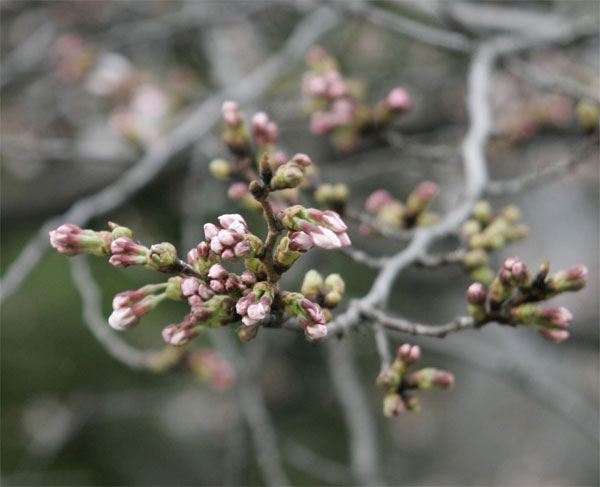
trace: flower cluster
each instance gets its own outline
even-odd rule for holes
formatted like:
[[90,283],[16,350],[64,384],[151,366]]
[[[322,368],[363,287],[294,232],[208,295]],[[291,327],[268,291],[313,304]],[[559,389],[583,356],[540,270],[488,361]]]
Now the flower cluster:
[[565,307],[540,307],[532,303],[544,301],[564,292],[577,291],[584,288],[586,284],[588,271],[583,265],[577,265],[548,276],[549,262],[544,262],[536,275],[532,276],[524,263],[517,256],[505,260],[503,265],[490,284],[488,290],[481,282],[474,283],[467,289],[468,313],[479,323],[495,321],[513,326],[525,325],[530,327],[549,340],[557,343],[565,340],[570,336],[567,330],[573,315]]
[[328,134],[336,148],[343,151],[351,151],[359,145],[361,138],[381,127],[390,124],[396,116],[409,110],[412,103],[410,95],[404,88],[398,87],[392,90],[373,108],[361,102],[365,89],[360,81],[344,78],[340,71],[338,63],[320,47],[315,47],[306,55],[306,62],[309,68],[304,74],[302,82],[302,90],[307,99],[307,110],[310,114],[310,129],[315,134]]
[[449,372],[433,368],[424,368],[410,373],[411,368],[421,357],[420,348],[415,345],[405,344],[398,348],[396,358],[389,368],[381,372],[377,379],[377,385],[384,388],[386,392],[383,403],[383,412],[386,417],[394,417],[406,410],[411,411],[420,411],[420,402],[418,398],[407,391],[414,390],[447,390],[452,388],[454,383],[454,376]]
[[314,270],[310,270],[305,275],[301,289],[302,293],[306,298],[319,304],[323,309],[323,311],[327,322],[332,318],[332,314],[331,310],[337,306],[341,301],[345,292],[345,282],[339,274],[331,274],[324,279],[318,271]]
[[368,235],[377,233],[376,227],[381,226],[396,229],[405,229],[417,226],[426,226],[434,223],[439,219],[438,215],[427,210],[440,192],[438,185],[429,181],[422,181],[409,195],[405,203],[394,198],[388,191],[381,189],[372,193],[365,202],[365,208],[373,217],[373,226],[365,224],[361,226],[361,232]]
[[495,214],[489,202],[481,200],[474,207],[472,217],[462,225],[461,234],[468,248],[463,260],[463,265],[473,279],[488,286],[494,277],[494,273],[489,266],[489,252],[499,249],[509,243],[520,240],[526,237],[528,233],[528,227],[524,224],[520,223],[521,213],[517,207],[512,205],[503,208]]
[[[260,238],[250,232],[247,223],[240,214],[228,214],[218,217],[220,226],[208,222],[204,227],[205,240],[187,253],[187,263],[179,259],[175,246],[166,242],[147,247],[135,241],[133,232],[128,228],[110,222],[111,231],[83,230],[74,225],[66,224],[49,233],[51,244],[60,252],[71,256],[84,253],[107,257],[112,265],[119,267],[138,265],[156,271],[178,274],[164,283],[147,285],[137,290],[119,293],[113,300],[113,311],[108,322],[115,330],[125,330],[134,326],[164,300],[187,301],[189,311],[181,322],[168,325],[163,329],[162,336],[167,343],[176,346],[184,345],[207,328],[219,328],[238,320],[244,324],[237,334],[242,341],[256,337],[259,325],[271,315],[273,306],[298,319],[310,341],[327,335],[326,316],[319,303],[326,307],[327,316],[331,317],[331,309],[340,301],[344,291],[344,284],[339,275],[331,275],[325,281],[323,294],[314,290],[310,294],[312,300],[300,293],[280,291],[277,282],[283,272],[287,271],[300,256],[315,246],[326,248],[337,248],[350,244],[345,225],[337,213],[295,206],[284,212],[276,225],[290,230],[277,244],[275,234],[269,250]],[[228,271],[224,264],[228,261],[243,259],[246,270],[238,274]],[[295,159],[306,161],[308,157],[300,157]]]

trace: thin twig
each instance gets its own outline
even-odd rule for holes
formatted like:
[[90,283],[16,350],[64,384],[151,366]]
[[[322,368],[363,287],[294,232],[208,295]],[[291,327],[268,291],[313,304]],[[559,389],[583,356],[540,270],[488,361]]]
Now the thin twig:
[[340,249],[341,252],[349,257],[354,261],[360,264],[362,264],[373,269],[379,269],[385,265],[387,258],[383,257],[379,257],[373,256],[369,254],[362,250],[358,249],[354,247],[344,247]]
[[511,194],[520,192],[528,188],[540,185],[547,182],[560,177],[570,172],[580,164],[586,161],[594,148],[598,143],[598,137],[594,136],[581,147],[568,157],[528,173],[523,174],[514,178],[502,180],[489,181],[486,187],[486,193],[490,195]]
[[356,369],[350,339],[346,338],[339,340],[327,340],[327,364],[334,389],[339,398],[349,432],[350,443],[351,468],[357,482],[365,486],[378,486],[385,485],[379,474],[376,428]]
[[462,248],[459,248],[455,250],[444,254],[429,254],[423,255],[414,263],[418,266],[423,268],[432,269],[449,265],[462,263],[466,254],[466,250]]
[[86,256],[79,256],[69,260],[72,277],[76,288],[80,294],[82,301],[82,311],[85,324],[99,342],[112,357],[130,368],[138,370],[147,369],[149,358],[156,352],[143,352],[128,344],[117,336],[110,328],[101,311],[101,298],[100,291],[91,272]]
[[79,200],[65,213],[46,221],[7,270],[1,282],[0,304],[17,290],[25,279],[37,264],[48,246],[48,232],[66,222],[81,226],[86,224],[90,219],[116,209],[158,176],[163,169],[173,158],[189,149],[193,144],[210,131],[217,120],[221,104],[228,98],[234,96],[239,100],[244,102],[261,96],[275,80],[281,77],[294,66],[294,62],[303,58],[307,49],[323,34],[338,25],[341,20],[326,7],[320,7],[300,21],[281,49],[256,69],[236,83],[234,87],[224,89],[209,97],[162,141],[154,143],[137,163],[112,184],[93,195]]
[[344,465],[332,460],[326,458],[301,444],[288,440],[282,445],[282,450],[287,462],[295,467],[307,472],[310,476],[318,478],[327,482],[332,485],[343,485],[347,484],[351,481],[352,477],[348,468]]
[[375,339],[377,349],[380,359],[380,371],[382,372],[389,369],[392,363],[392,357],[390,351],[390,346],[388,338],[384,328],[381,323],[382,322],[378,321],[373,324],[373,331]]
[[373,319],[385,327],[392,330],[411,334],[412,335],[421,335],[442,338],[449,334],[467,329],[474,329],[478,325],[472,317],[457,317],[451,322],[444,325],[426,325],[413,322],[409,320],[398,317],[393,317],[378,309],[364,309],[362,313],[365,317]]
[[459,33],[440,29],[417,22],[403,17],[387,10],[374,6],[369,2],[364,2],[333,2],[332,5],[352,13],[366,19],[370,22],[429,45],[433,45],[445,49],[461,52],[470,52],[473,46],[470,40],[466,37]]

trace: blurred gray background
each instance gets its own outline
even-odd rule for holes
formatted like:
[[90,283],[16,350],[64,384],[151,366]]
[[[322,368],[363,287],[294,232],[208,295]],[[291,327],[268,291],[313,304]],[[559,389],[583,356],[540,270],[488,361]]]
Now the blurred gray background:
[[[47,218],[65,212],[77,199],[95,193],[115,181],[138,161],[152,142],[165,136],[204,100],[224,86],[242,91],[239,80],[276,53],[301,21],[318,7],[312,2],[205,1],[37,2],[2,0],[1,43],[2,270],[3,274]],[[390,420],[380,414],[383,392],[374,385],[380,362],[370,332],[358,331],[351,338],[362,385],[378,432],[378,457],[384,479],[392,485],[598,485],[598,334],[599,179],[597,150],[566,176],[520,194],[491,198],[495,208],[514,203],[521,208],[531,236],[494,254],[494,267],[515,254],[533,268],[548,258],[554,270],[581,263],[591,270],[586,290],[554,299],[574,313],[570,340],[555,346],[527,329],[508,329],[495,325],[439,339],[390,335],[395,347],[408,340],[422,346],[424,364],[453,371],[457,384],[451,393],[422,393],[422,410]],[[65,256],[49,251],[2,308],[2,484],[7,485],[264,485],[255,447],[243,419],[235,389],[219,392],[178,370],[160,375],[131,370],[110,357],[84,324],[79,297]],[[326,138],[310,135],[300,92],[303,59],[292,61],[257,100],[245,95],[241,106],[247,114],[263,109],[280,125],[280,145],[291,152],[307,152],[319,167],[322,180],[347,182],[354,206],[360,208],[371,191],[383,187],[402,199],[423,179],[435,180],[442,188],[435,210],[442,213],[457,205],[463,183],[459,147],[467,126],[464,97],[468,58],[394,33],[334,5],[340,20],[318,40],[340,63],[345,74],[365,80],[373,103],[399,84],[412,94],[415,108],[397,127],[402,147],[368,146],[351,155],[336,153]],[[238,350],[255,373],[276,430],[285,471],[293,485],[355,485],[349,467],[348,431],[329,375],[325,347],[283,330],[266,330]],[[206,169],[211,158],[227,155],[217,127],[167,163],[157,176],[119,207],[90,222],[88,228],[103,229],[108,219],[133,228],[142,242],[172,241],[183,253],[203,238],[202,225],[223,213],[245,212],[226,197],[227,183],[213,180]],[[496,135],[488,147],[489,170],[493,178],[513,177],[567,157],[588,137],[575,119],[576,96],[537,89],[502,65],[495,75],[492,93]],[[389,307],[406,317],[426,323],[444,323],[465,312],[464,291],[471,281],[459,267],[435,270],[409,269],[397,281]],[[527,60],[554,73],[573,76],[598,94],[598,37],[569,46],[532,54]],[[133,108],[128,94],[113,92],[112,79],[124,73],[137,76],[153,88],[151,104],[169,100],[170,108],[155,121],[142,117],[136,144],[119,133],[118,115]],[[340,272],[347,282],[347,299],[366,293],[375,274],[337,252],[313,251],[284,280],[285,287],[298,290],[304,271]],[[101,292],[104,316],[108,316],[113,295],[157,279],[149,270],[113,268],[101,259],[89,259]],[[185,307],[173,305],[156,310],[139,327],[120,336],[142,350],[161,346],[160,327],[177,320]],[[550,14],[599,19],[597,1],[497,2],[483,4]],[[426,23],[445,22],[444,28],[464,28],[474,37],[492,34],[426,13],[435,2],[372,3],[394,15]],[[355,246],[385,256],[403,248],[401,242],[362,237],[354,224],[349,228]],[[535,107],[554,104],[562,110],[559,122],[523,128]],[[244,213],[258,236],[267,231],[260,217]],[[196,339],[197,347],[212,347],[210,337]],[[104,54],[105,70],[93,76]],[[451,239],[439,248],[453,248]]]

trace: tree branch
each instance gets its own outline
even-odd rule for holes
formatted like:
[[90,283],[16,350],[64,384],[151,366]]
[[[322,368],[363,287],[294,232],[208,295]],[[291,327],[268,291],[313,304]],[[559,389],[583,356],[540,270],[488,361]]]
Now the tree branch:
[[163,140],[152,144],[147,152],[135,165],[112,184],[93,195],[79,200],[65,213],[46,221],[7,270],[1,282],[0,304],[8,297],[18,290],[23,281],[38,263],[49,243],[48,232],[65,222],[83,226],[91,219],[118,208],[137,192],[154,180],[173,158],[189,149],[193,144],[210,131],[217,120],[221,104],[228,98],[233,96],[243,102],[260,97],[274,81],[291,69],[295,61],[302,59],[307,49],[322,35],[337,26],[340,19],[326,7],[320,7],[300,21],[281,49],[256,69],[236,83],[234,87],[224,89],[209,97]]

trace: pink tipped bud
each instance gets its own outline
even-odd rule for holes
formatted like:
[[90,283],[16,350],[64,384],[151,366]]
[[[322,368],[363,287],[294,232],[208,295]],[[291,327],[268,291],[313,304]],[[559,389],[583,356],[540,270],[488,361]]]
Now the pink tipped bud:
[[292,251],[305,252],[309,250],[314,246],[308,234],[304,232],[290,232],[289,236],[290,240],[289,247]]
[[386,97],[384,102],[387,108],[391,110],[398,111],[405,111],[409,109],[412,105],[412,101],[410,95],[404,88],[398,87],[391,91]]
[[541,321],[545,324],[563,329],[568,327],[573,317],[571,313],[567,308],[563,307],[552,307],[550,308],[542,308],[540,314]]
[[181,286],[181,290],[184,297],[188,297],[197,293],[200,282],[198,279],[191,277],[188,278],[184,279]]
[[139,318],[135,314],[132,308],[127,307],[123,308],[115,309],[111,314],[108,321],[111,327],[116,330],[121,331],[128,329],[134,326],[139,322]]
[[540,335],[549,340],[555,343],[560,343],[566,341],[570,335],[568,331],[563,329],[555,329],[541,328],[537,330]]
[[424,181],[416,188],[415,193],[422,201],[429,202],[436,198],[439,192],[439,186],[432,182],[428,181]]
[[326,325],[320,324],[313,325],[307,326],[304,329],[306,335],[310,340],[314,340],[322,338],[327,336],[327,329]]
[[402,345],[397,352],[397,357],[401,360],[409,364],[415,363],[417,361],[421,358],[421,354],[420,347],[416,345],[413,346],[407,343]]
[[252,131],[255,142],[258,146],[262,146],[275,143],[278,138],[278,129],[276,124],[270,121],[268,115],[263,112],[257,112],[252,119]]
[[221,264],[216,264],[210,267],[208,274],[208,277],[212,279],[223,279],[227,277],[229,273],[228,272]]
[[558,272],[551,276],[548,282],[549,287],[557,292],[576,291],[584,288],[587,283],[588,269],[582,265],[577,265]]
[[487,293],[485,287],[480,283],[473,283],[468,287],[466,295],[467,301],[471,304],[481,305],[485,303],[487,297]]
[[250,194],[248,187],[248,185],[244,183],[239,182],[231,185],[228,191],[228,197],[235,201],[238,201],[246,197]]
[[367,211],[373,214],[377,214],[383,206],[394,201],[394,200],[390,193],[385,190],[381,189],[374,192],[370,195],[366,201],[365,206]]
[[227,125],[231,127],[235,127],[239,125],[243,122],[243,118],[241,112],[237,103],[233,101],[225,101],[222,106],[222,114],[225,121]]

